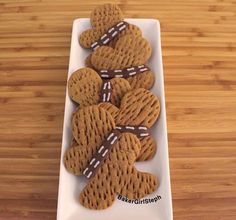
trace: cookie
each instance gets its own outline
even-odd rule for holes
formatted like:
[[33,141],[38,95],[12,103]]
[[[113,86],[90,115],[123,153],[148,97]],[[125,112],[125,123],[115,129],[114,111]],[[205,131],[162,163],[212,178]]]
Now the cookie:
[[[142,198],[156,190],[158,186],[158,180],[154,175],[136,170],[134,163],[141,149],[140,141],[134,134],[128,133],[120,133],[114,128],[116,127],[115,122],[111,114],[104,109],[98,106],[88,106],[90,107],[79,108],[74,115],[72,120],[73,128],[73,135],[78,145],[67,150],[64,156],[64,162],[66,169],[76,175],[84,174],[89,180],[86,186],[81,193],[79,197],[80,203],[87,208],[99,210],[100,209],[104,209],[112,205],[117,194],[120,194],[130,199],[137,199]],[[99,161],[93,160],[99,154],[106,155],[102,162],[98,165]],[[106,150],[106,144],[109,139],[111,145],[109,153]],[[115,140],[114,132],[118,132],[119,136]],[[88,168],[92,166],[94,170],[88,172]]]
[[119,25],[117,30],[115,30],[116,25],[120,24],[122,21],[123,23],[124,18],[123,14],[121,10],[117,5],[113,4],[105,4],[95,8],[91,13],[90,20],[91,25],[91,29],[89,29],[83,32],[82,33],[79,38],[79,42],[82,47],[87,48],[92,48],[92,45],[96,45],[95,43],[99,41],[105,34],[109,35],[111,38],[107,41],[108,38],[103,38],[103,45],[107,44],[111,46],[114,45],[118,38],[127,34],[129,34],[141,36],[141,30],[136,26],[131,24],[125,23],[125,28],[120,27]]
[[122,78],[114,78],[108,81],[104,82],[101,78],[97,73],[97,72],[90,68],[81,68],[73,73],[70,77],[68,81],[68,92],[71,99],[77,103],[79,103],[81,107],[85,107],[91,105],[97,104],[100,102],[106,102],[104,101],[110,102],[115,105],[119,107],[121,98],[131,89],[130,85],[128,81]]
[[[76,156],[75,149],[69,149],[65,155],[65,162],[67,169],[78,175],[85,167],[80,165],[82,160],[86,165],[93,155],[98,149],[94,149],[94,146],[100,146],[107,135],[116,128],[120,127],[124,127],[126,128],[125,132],[137,134],[133,132],[133,129],[140,127],[149,129],[155,122],[157,120],[160,113],[160,105],[159,101],[155,95],[149,91],[144,89],[137,89],[128,93],[123,97],[118,114],[116,108],[110,104],[100,104],[97,106],[91,106],[94,108],[86,108],[86,110],[77,109],[72,118],[72,130],[73,136],[79,146],[83,145],[87,146],[85,153],[82,148],[78,148],[78,156],[85,157],[80,159]],[[146,139],[148,135],[140,137],[140,139],[145,139],[144,144],[153,139]],[[86,126],[82,126],[82,123],[86,123]],[[146,149],[143,150],[146,156]],[[84,153],[79,153],[81,149]],[[110,113],[112,108],[113,114]],[[138,155],[141,159],[142,155]]]
[[[108,75],[114,74],[117,76],[119,72],[122,78],[125,76],[124,72],[127,72],[125,77],[131,84],[132,89],[142,88],[149,89],[153,86],[155,79],[154,74],[148,67],[144,65],[150,57],[152,49],[150,44],[147,40],[140,36],[126,35],[118,39],[116,43],[114,48],[107,46],[102,46],[97,49],[92,53],[90,62],[94,69],[96,69],[101,76],[103,72],[108,72]],[[134,68],[137,71],[133,71]]]
[[[160,113],[160,104],[157,98],[150,92],[143,89],[138,89],[127,93],[122,99],[120,109],[110,103],[102,103],[98,105],[103,108],[111,114],[115,120],[116,125],[130,125],[132,126],[143,125],[149,128],[153,126],[158,117]],[[148,160],[153,158],[156,152],[156,143],[154,138],[150,135],[148,136],[139,138],[141,143],[141,150],[139,155],[136,161],[143,161]],[[149,115],[148,117],[147,119],[147,115]]]

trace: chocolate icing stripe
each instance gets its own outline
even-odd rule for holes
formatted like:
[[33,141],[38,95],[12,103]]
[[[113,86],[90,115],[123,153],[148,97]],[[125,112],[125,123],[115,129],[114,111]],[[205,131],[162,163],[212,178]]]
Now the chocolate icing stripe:
[[111,40],[115,38],[118,34],[128,26],[128,23],[124,21],[122,21],[109,28],[108,30],[105,34],[100,37],[100,39],[91,44],[91,49],[94,50],[100,47],[100,46],[108,44]]
[[116,126],[116,129],[123,133],[124,132],[129,132],[135,134],[137,137],[142,138],[143,138],[150,135],[150,129],[144,126],[131,126],[120,125]]
[[105,160],[109,153],[112,147],[118,140],[121,134],[119,130],[114,129],[103,142],[102,144],[98,150],[93,156],[93,157],[89,163],[89,164],[83,172],[83,175],[87,177],[88,179],[92,178],[95,174],[97,170],[102,164],[103,161]]
[[100,147],[94,155],[88,165],[83,172],[83,175],[87,177],[89,179],[93,177],[96,173],[97,169],[101,166],[103,161],[105,160],[109,153],[113,145],[116,143],[123,132],[129,132],[135,134],[138,138],[143,138],[150,135],[150,129],[144,126],[132,126],[126,125],[128,126],[123,125],[119,125],[114,129],[112,131],[106,138],[102,143]]
[[144,65],[138,65],[140,66],[135,66],[124,69],[110,70],[97,70],[98,74],[102,77],[101,78],[105,79],[118,78],[118,77],[127,78],[131,76],[145,72],[150,70],[148,66]]
[[112,90],[112,85],[110,81],[109,80],[105,80],[104,79],[103,84],[101,89],[100,102],[110,102],[111,98]]

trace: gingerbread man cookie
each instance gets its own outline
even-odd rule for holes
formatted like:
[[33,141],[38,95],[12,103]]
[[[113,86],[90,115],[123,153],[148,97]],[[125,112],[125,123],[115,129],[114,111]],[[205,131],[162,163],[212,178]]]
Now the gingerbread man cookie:
[[141,198],[155,191],[158,186],[158,180],[154,175],[147,173],[138,171],[133,165],[140,151],[141,145],[136,135],[127,132],[123,133],[119,132],[116,128],[115,122],[110,113],[98,106],[88,106],[90,107],[79,108],[73,116],[72,125],[73,123],[73,134],[78,146],[69,148],[65,154],[64,161],[67,170],[76,175],[83,175],[90,180],[80,195],[80,203],[87,208],[94,209],[104,209],[112,205],[118,193],[131,199],[136,199]]
[[120,77],[125,78],[129,81],[132,89],[141,88],[149,89],[153,86],[155,79],[154,74],[145,64],[148,60],[150,58],[152,49],[150,44],[145,38],[138,36],[126,35],[118,39],[116,43],[114,48],[107,46],[102,46],[97,49],[92,53],[91,58],[91,64],[97,71],[103,79]]

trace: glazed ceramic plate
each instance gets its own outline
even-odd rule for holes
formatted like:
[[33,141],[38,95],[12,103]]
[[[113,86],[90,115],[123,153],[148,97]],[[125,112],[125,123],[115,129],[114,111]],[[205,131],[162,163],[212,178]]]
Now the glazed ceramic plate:
[[[57,220],[111,220],[130,219],[141,220],[145,219],[152,220],[172,220],[172,206],[169,169],[168,146],[167,138],[166,115],[162,61],[160,31],[160,26],[159,21],[152,19],[127,19],[127,21],[140,27],[144,36],[151,44],[153,50],[151,58],[148,64],[155,74],[156,80],[152,92],[159,97],[161,105],[161,111],[160,118],[152,129],[152,133],[157,142],[158,150],[154,158],[150,161],[134,163],[140,171],[147,171],[158,176],[160,183],[158,190],[147,197],[143,201],[137,200],[130,203],[123,201],[118,197],[112,206],[104,210],[95,211],[87,209],[80,205],[78,198],[81,191],[84,187],[86,183],[85,178],[77,177],[67,172],[63,163],[63,156],[66,149],[70,146],[71,138],[71,116],[76,107],[70,99],[68,95],[68,91],[66,92],[65,109],[62,146],[61,153],[60,175],[58,201]],[[68,78],[76,69],[84,67],[84,61],[89,53],[89,51],[81,47],[78,42],[78,37],[82,32],[90,27],[89,19],[76,19],[73,24]]]

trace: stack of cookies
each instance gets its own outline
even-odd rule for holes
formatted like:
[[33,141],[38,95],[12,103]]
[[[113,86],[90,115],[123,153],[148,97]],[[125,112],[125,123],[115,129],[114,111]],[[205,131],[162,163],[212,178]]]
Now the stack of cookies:
[[150,91],[155,81],[154,73],[146,64],[150,57],[152,52],[151,44],[143,37],[140,28],[123,20],[123,15],[118,5],[106,4],[94,9],[91,14],[91,28],[83,32],[79,37],[79,43],[83,48],[91,49],[91,53],[85,60],[86,67],[79,69],[72,74],[68,82],[69,97],[79,106],[72,116],[72,129],[73,139],[64,156],[64,163],[67,170],[77,176],[82,175],[88,180],[86,186],[80,194],[79,201],[86,208],[99,210],[110,207],[118,194],[131,199],[140,199],[154,192],[158,186],[158,180],[155,175],[137,170],[133,164],[137,161],[147,161],[153,158],[156,152],[156,143],[151,134],[151,128],[157,120],[160,113],[160,104],[158,98]]

